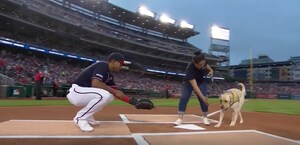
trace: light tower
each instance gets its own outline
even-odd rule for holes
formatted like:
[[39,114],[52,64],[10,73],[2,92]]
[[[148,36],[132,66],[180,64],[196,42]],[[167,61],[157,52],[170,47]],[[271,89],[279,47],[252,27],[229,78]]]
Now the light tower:
[[213,25],[211,28],[211,33],[210,41],[211,41],[209,50],[209,54],[212,54],[218,56],[224,60],[221,63],[221,65],[227,65],[227,67],[230,63],[230,42],[229,44],[230,36],[230,31],[228,28],[224,28]]

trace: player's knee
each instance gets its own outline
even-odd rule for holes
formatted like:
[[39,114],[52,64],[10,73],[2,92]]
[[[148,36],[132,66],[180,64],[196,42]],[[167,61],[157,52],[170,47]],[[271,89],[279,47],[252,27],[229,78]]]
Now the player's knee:
[[105,98],[111,94],[109,92],[104,90],[104,91],[101,92],[101,95]]
[[114,97],[111,93],[107,98],[107,102],[109,103],[113,101],[114,99]]
[[114,98],[112,94],[107,91],[102,91],[101,94],[103,100],[108,103],[112,101],[113,101]]
[[102,101],[106,104],[108,104],[114,100],[114,97],[111,95],[105,95],[104,97],[103,95]]

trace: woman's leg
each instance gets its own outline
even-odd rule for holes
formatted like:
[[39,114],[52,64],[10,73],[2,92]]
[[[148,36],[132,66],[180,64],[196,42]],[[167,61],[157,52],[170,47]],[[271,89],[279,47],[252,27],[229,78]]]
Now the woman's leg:
[[183,82],[182,87],[182,93],[179,103],[178,108],[178,112],[179,118],[175,123],[174,121],[174,125],[178,125],[182,124],[183,116],[186,110],[186,107],[190,97],[193,90],[193,89],[189,82]]
[[[207,118],[208,110],[208,106],[204,103],[202,99],[199,98],[199,95],[198,97],[198,102],[199,100],[201,110],[203,114],[204,119],[203,120],[203,121],[205,125],[209,125],[210,124]],[[205,81],[203,82],[198,84],[199,87],[202,93],[205,97],[209,97],[207,95],[207,85]]]
[[178,113],[184,113],[186,111],[186,107],[189,100],[191,96],[191,94],[193,90],[193,89],[190,83],[188,82],[183,82],[182,87],[182,95],[180,99],[178,109],[179,109]]
[[[208,106],[203,102],[203,100],[198,97],[198,101],[200,102],[200,106],[201,110],[202,111],[204,116],[206,117],[207,115],[208,110]],[[202,93],[205,97],[209,97],[207,95],[207,87],[206,82],[203,82],[199,84],[198,85]]]

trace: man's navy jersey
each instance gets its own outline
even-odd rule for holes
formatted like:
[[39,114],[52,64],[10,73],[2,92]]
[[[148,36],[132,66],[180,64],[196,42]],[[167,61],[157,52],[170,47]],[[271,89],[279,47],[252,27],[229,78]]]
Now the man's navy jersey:
[[197,83],[201,83],[202,82],[204,78],[203,78],[206,74],[207,76],[207,69],[206,71],[207,63],[200,69],[197,69],[193,63],[189,63],[186,69],[186,75],[184,79],[185,81],[189,81],[195,79]]
[[77,77],[74,83],[75,84],[82,87],[91,87],[92,78],[93,79],[97,79],[102,82],[104,83],[108,86],[115,86],[113,75],[111,74],[109,70],[108,63],[104,61],[102,61],[94,63],[83,70]]

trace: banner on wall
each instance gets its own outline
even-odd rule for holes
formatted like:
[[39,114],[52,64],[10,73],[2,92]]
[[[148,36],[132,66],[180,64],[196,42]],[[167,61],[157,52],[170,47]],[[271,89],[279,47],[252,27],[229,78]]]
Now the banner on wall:
[[290,95],[288,94],[279,94],[278,97],[278,99],[290,99]]
[[288,76],[289,72],[288,73],[288,68],[284,67],[281,67],[279,70],[279,80],[288,80]]
[[263,99],[277,99],[278,95],[276,94],[269,94],[261,93],[257,93],[256,96],[256,98]]
[[300,94],[295,94],[291,96],[291,99],[298,100],[300,100]]

